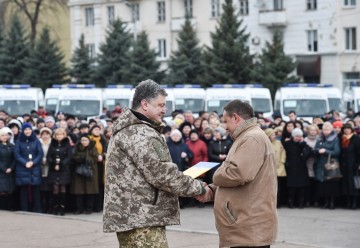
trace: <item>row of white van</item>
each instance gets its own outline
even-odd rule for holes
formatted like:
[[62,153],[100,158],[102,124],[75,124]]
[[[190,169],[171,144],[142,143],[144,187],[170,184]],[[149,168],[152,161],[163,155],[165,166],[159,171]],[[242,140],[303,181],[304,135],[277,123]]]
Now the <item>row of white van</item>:
[[[40,88],[33,88],[28,85],[4,85],[0,86],[1,90],[0,99],[0,108],[12,114],[17,115],[28,113],[42,105],[49,111],[70,113],[83,118],[90,116],[97,116],[101,114],[103,106],[107,107],[111,111],[118,102],[122,107],[131,105],[131,100],[135,90],[129,85],[110,85],[105,89],[97,88],[93,85],[54,85],[54,87],[46,89],[45,96]],[[210,88],[204,89],[197,85],[178,85],[172,88],[164,87],[168,93],[167,102],[167,115],[169,116],[174,109],[191,110],[196,113],[202,110],[222,112],[224,105],[231,100],[238,99],[249,102],[253,107],[255,111],[264,113],[264,117],[270,117],[273,112],[272,102],[270,91],[258,84],[250,85],[214,85]],[[310,118],[314,116],[320,116],[331,110],[342,110],[343,106],[342,97],[340,90],[329,85],[309,84],[288,84],[276,92],[274,103],[274,109],[286,119],[288,112],[292,110],[296,111],[299,117],[306,118]],[[347,92],[346,101],[352,103],[352,106],[356,112],[360,110],[360,87],[353,87],[351,92]]]

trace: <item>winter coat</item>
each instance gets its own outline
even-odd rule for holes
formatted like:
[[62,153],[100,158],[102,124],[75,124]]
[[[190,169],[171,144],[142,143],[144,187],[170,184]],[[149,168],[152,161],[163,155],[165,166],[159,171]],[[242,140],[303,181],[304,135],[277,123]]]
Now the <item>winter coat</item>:
[[[39,140],[36,136],[34,132],[29,136],[27,136],[22,132],[19,137],[15,144],[14,153],[16,162],[15,167],[16,185],[22,186],[27,185],[40,185],[42,179],[41,164],[43,156],[43,152],[41,144]],[[29,157],[30,153],[32,155],[32,159],[33,165],[31,168],[26,168],[26,163],[29,162]]]
[[[330,157],[337,160],[339,159],[340,151],[340,147],[338,137],[336,132],[332,130],[332,133],[331,133],[326,137],[321,133],[317,142],[314,149],[317,160],[315,168],[315,178],[317,181],[324,182],[325,180],[324,171],[324,167],[325,163],[327,163],[329,154],[332,156]],[[323,154],[319,154],[319,150],[324,147],[327,151]]]
[[194,157],[191,162],[190,165],[191,166],[195,165],[200,162],[208,162],[208,149],[206,145],[206,143],[199,139],[196,141],[195,142],[190,140],[186,142],[186,143],[191,151],[193,152],[194,156]]
[[[306,163],[308,170],[308,174],[310,178],[314,178],[314,170],[315,160],[315,156],[310,156],[312,157],[308,158]],[[314,149],[318,138],[318,135],[314,137],[311,137],[307,136],[304,140],[308,145],[311,149]]]
[[[0,143],[0,193],[9,193],[13,191],[15,187],[14,172],[15,165],[14,150],[14,145],[8,142],[6,144]],[[12,171],[9,175],[6,171],[9,167]]]
[[208,146],[208,153],[209,161],[212,162],[217,162],[221,163],[224,161],[219,158],[219,156],[220,154],[225,155],[227,155],[231,147],[232,143],[232,141],[226,138],[225,139],[217,140],[211,140]]
[[[169,139],[168,138],[167,145],[171,156],[172,162],[174,162],[178,167],[179,171],[185,171],[189,166],[190,162],[193,158],[193,154],[192,152],[182,139],[178,142],[174,142],[173,140]],[[187,154],[187,158],[182,158],[181,155],[182,152],[184,152]]]
[[[98,180],[98,169],[97,165],[98,153],[95,147],[95,141],[90,141],[89,145],[85,148],[80,142],[76,145],[74,153],[72,158],[72,162],[74,169],[72,172],[71,183],[71,193],[77,195],[91,194],[95,194],[99,193]],[[83,176],[76,174],[75,170],[80,165],[85,163],[91,166],[93,173],[92,178],[86,178]]]
[[[54,139],[52,139],[47,155],[47,160],[49,167],[48,182],[52,184],[58,183],[64,185],[70,183],[71,179],[69,166],[71,158],[72,153],[70,143],[68,138],[64,138],[60,142]],[[55,171],[56,162],[57,157],[60,161],[59,165],[60,169],[59,171]]]
[[238,127],[231,135],[234,141],[226,159],[214,174],[213,181],[215,183],[210,185],[215,192],[214,211],[217,229],[219,234],[220,242],[219,247],[256,246],[263,246],[272,244],[276,238],[278,224],[276,207],[277,191],[276,161],[273,147],[269,139],[264,132],[258,126],[256,118],[251,118]]
[[153,122],[140,113],[131,110],[126,108],[114,124],[108,150],[105,169],[106,173],[103,224],[104,232],[122,232],[142,227],[176,225],[180,224],[178,195],[192,197],[205,193],[201,182],[183,174],[178,169],[177,165],[171,161],[171,157],[165,141],[161,135],[161,126]]
[[286,151],[286,166],[285,166],[287,177],[287,187],[305,187],[310,185],[310,181],[309,179],[308,172],[306,164],[307,159],[312,155],[312,149],[304,142],[295,142],[292,138],[288,141],[284,141],[284,148]]
[[[360,164],[360,138],[355,133],[350,139],[348,147],[346,148],[341,147],[340,160],[342,175],[343,175],[342,182],[342,193],[346,195],[358,195],[359,191],[354,188],[354,182],[353,178],[357,171]],[[360,175],[360,170],[359,173]]]
[[272,141],[276,157],[276,168],[277,176],[280,177],[286,177],[285,163],[286,161],[286,152],[281,142],[282,141],[276,140]]

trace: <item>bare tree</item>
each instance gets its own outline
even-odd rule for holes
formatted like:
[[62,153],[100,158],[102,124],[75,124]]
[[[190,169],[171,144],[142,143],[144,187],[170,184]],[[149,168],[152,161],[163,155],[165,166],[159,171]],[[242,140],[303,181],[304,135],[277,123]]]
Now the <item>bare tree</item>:
[[23,13],[25,17],[29,22],[30,26],[30,33],[29,37],[32,47],[36,39],[37,33],[37,26],[39,22],[39,17],[43,11],[48,11],[54,14],[59,10],[59,7],[66,8],[68,0],[0,0],[0,14],[2,9],[5,11],[9,8],[15,8],[15,13]]

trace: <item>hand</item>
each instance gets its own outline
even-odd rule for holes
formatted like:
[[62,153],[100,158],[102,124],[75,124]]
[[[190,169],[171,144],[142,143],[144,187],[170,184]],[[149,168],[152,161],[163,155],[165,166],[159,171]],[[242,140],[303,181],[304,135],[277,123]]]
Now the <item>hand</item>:
[[222,154],[220,154],[219,157],[221,160],[225,160],[227,156],[228,155]]
[[204,203],[204,202],[208,202],[213,200],[213,191],[208,187],[210,186],[205,186],[206,193],[202,195],[200,195],[196,197],[197,200]]
[[31,161],[28,162],[25,164],[26,168],[31,168],[33,166],[33,162],[29,162]]
[[58,171],[60,170],[60,166],[59,165],[55,165],[55,170]]
[[7,173],[5,174],[8,174],[12,172],[11,168],[7,168],[5,172]]
[[325,148],[321,148],[320,150],[319,148],[319,154],[323,154],[327,151],[326,150]]
[[181,153],[181,158],[186,158],[187,156],[188,155],[184,152]]
[[102,162],[103,160],[103,159],[102,155],[98,155],[98,162]]

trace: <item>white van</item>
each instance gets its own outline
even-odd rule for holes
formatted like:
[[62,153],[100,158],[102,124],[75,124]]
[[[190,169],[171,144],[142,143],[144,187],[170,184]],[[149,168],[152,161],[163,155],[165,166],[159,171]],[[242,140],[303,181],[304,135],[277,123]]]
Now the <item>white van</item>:
[[215,84],[210,88],[206,88],[206,111],[210,112],[215,111],[219,114],[222,114],[223,108],[229,101],[238,99],[247,102],[252,105],[254,111],[261,112],[264,114],[264,117],[271,117],[273,112],[271,95],[269,89],[263,87],[262,85],[258,84]]
[[360,87],[358,86],[352,86],[349,88],[345,89],[343,97],[344,97],[344,101],[347,108],[350,108],[354,110],[354,113],[356,113],[360,111]]
[[116,104],[119,103],[122,108],[126,107],[124,106],[130,107],[131,92],[133,87],[132,85],[107,85],[107,88],[104,88],[102,93],[103,97],[103,105],[110,111],[114,110]]
[[285,121],[289,121],[288,114],[291,111],[295,111],[298,117],[306,120],[310,122],[315,117],[323,116],[325,113],[330,111],[327,94],[324,92],[324,88],[320,87],[314,87],[311,83],[310,85],[302,84],[287,84],[286,86],[278,89],[275,96],[274,109],[280,112],[281,116]]
[[34,88],[29,85],[0,85],[1,92],[0,97],[0,109],[6,111],[10,115],[15,115],[20,116],[26,113],[30,114],[32,110],[37,110],[39,106],[43,106],[44,102],[44,96],[43,92],[41,88]]
[[76,116],[80,119],[85,119],[91,117],[100,116],[102,113],[102,90],[99,88],[97,88],[93,85],[79,85],[69,84],[66,88],[62,88],[59,95],[58,102],[56,109],[56,112],[61,111]]
[[201,88],[200,85],[190,85],[184,84],[186,85],[175,85],[175,88],[173,88],[173,94],[175,101],[175,108],[176,110],[180,110],[180,109],[184,111],[190,110],[195,114],[195,118],[199,112],[205,110],[205,103],[206,93],[205,89]]
[[61,86],[59,85],[53,85],[52,88],[47,88],[45,91],[45,100],[44,102],[45,106],[44,106],[47,113],[55,113],[59,95],[60,94]]

